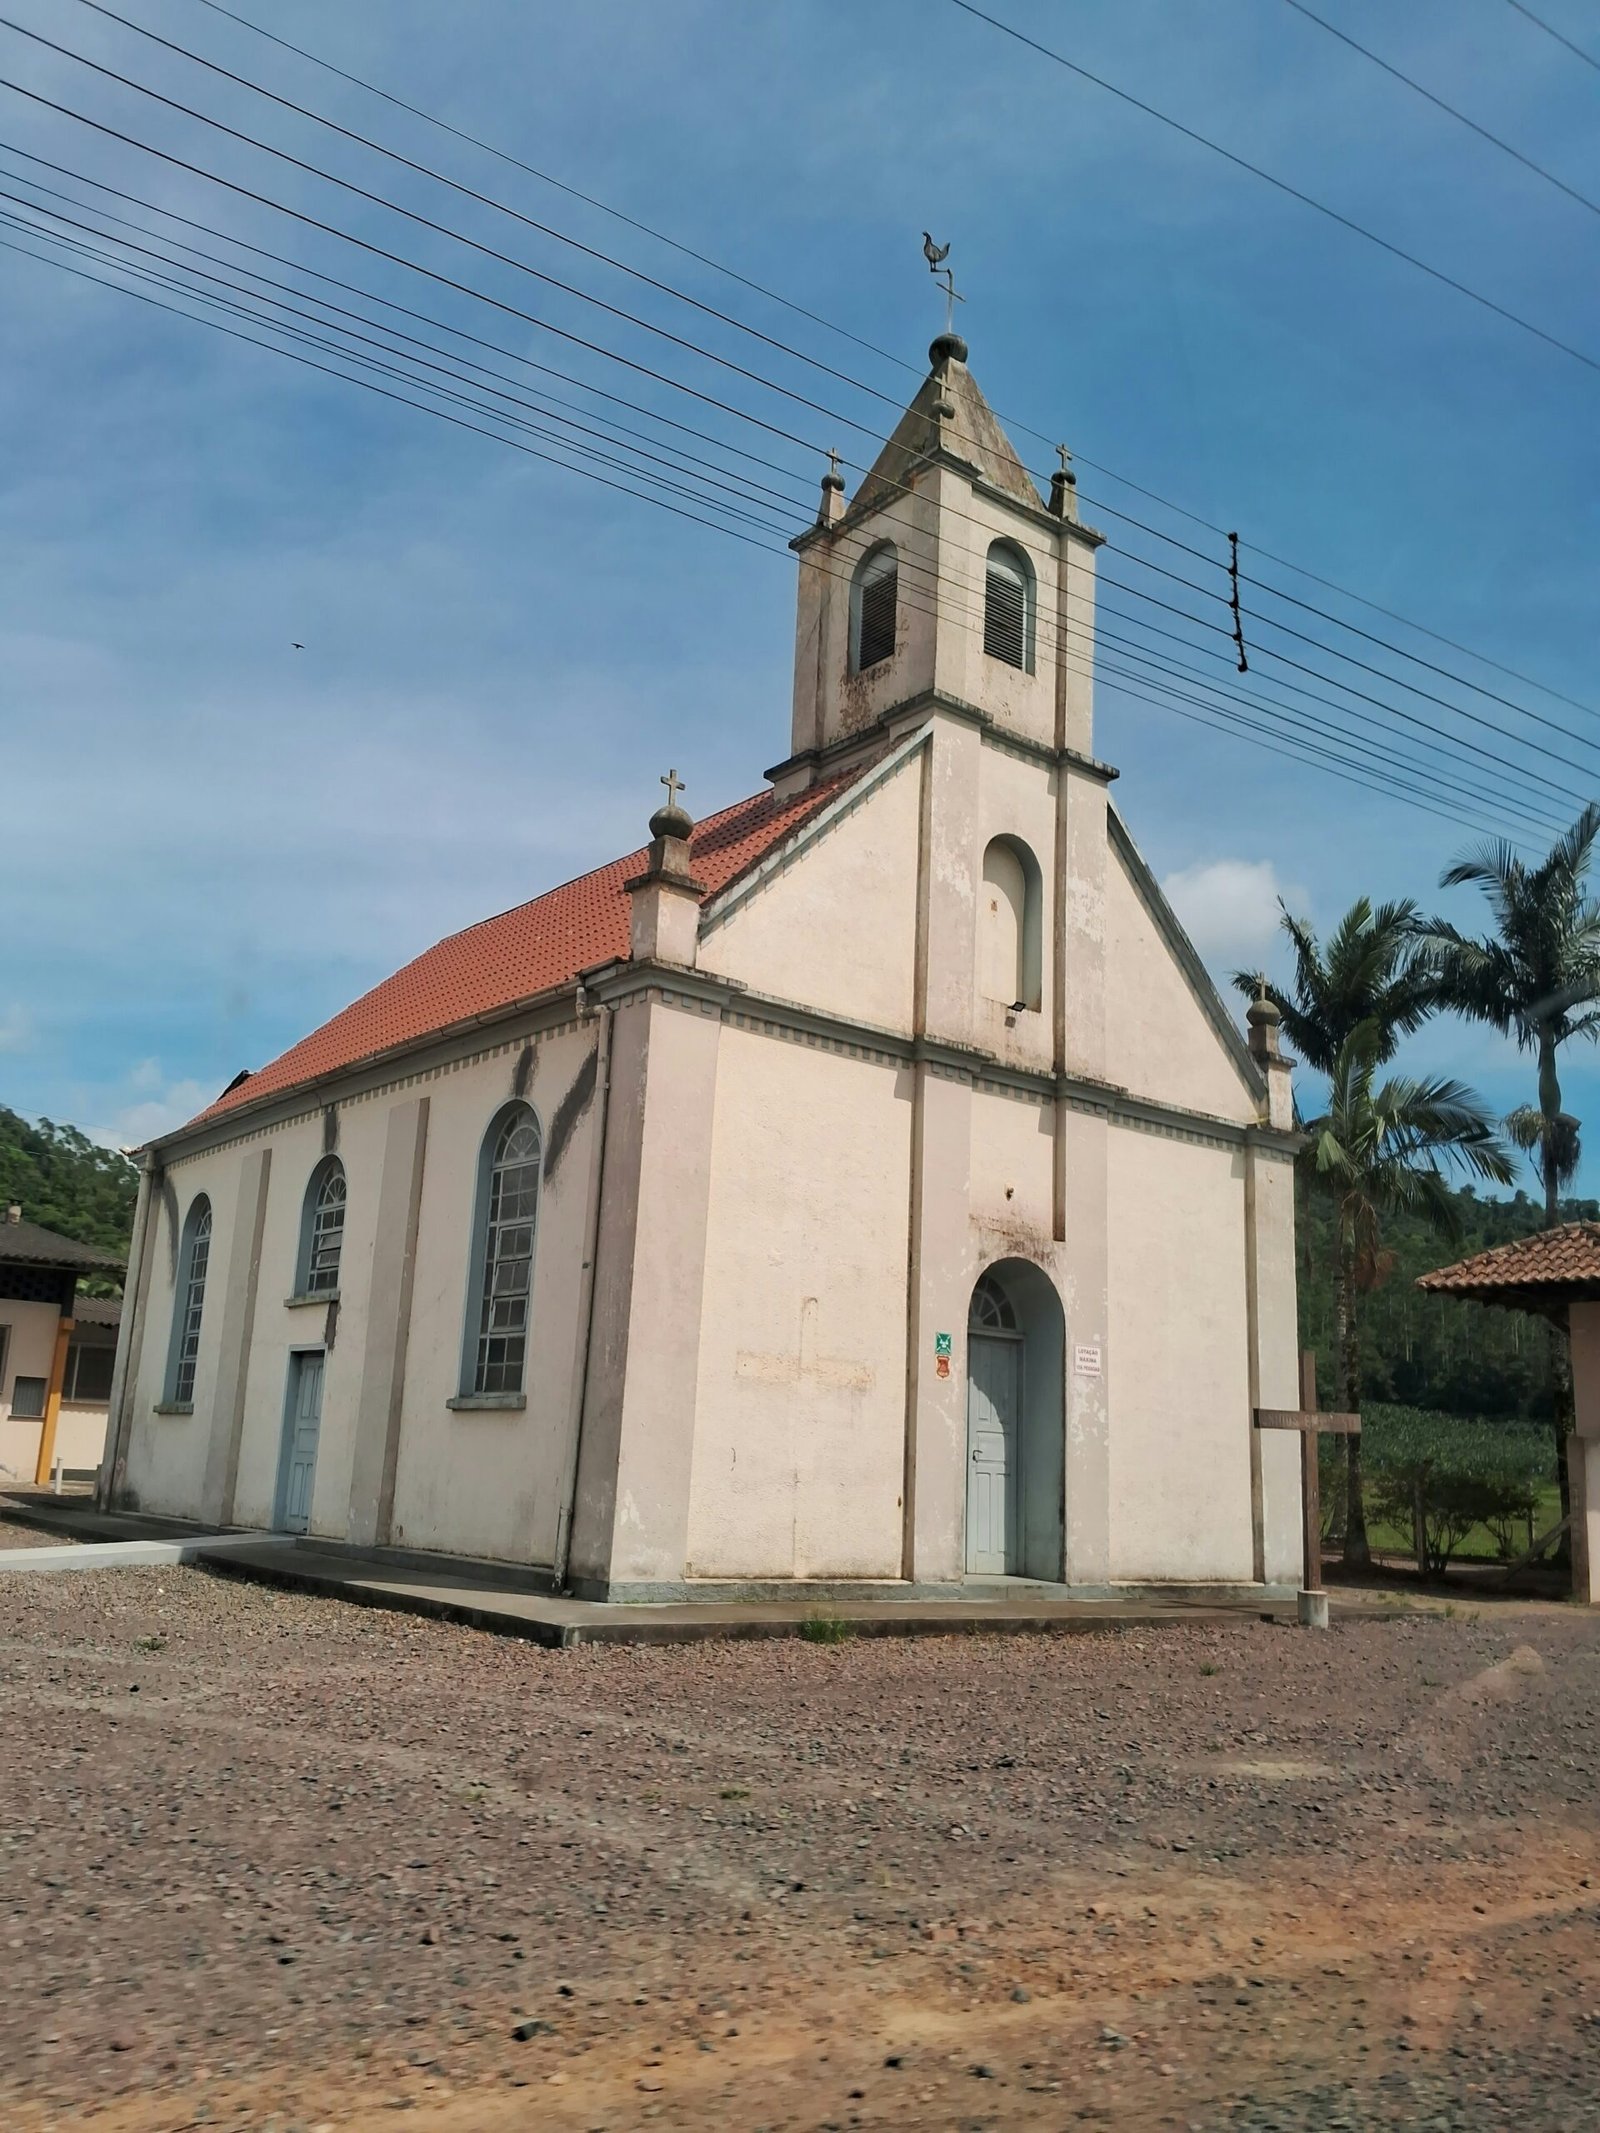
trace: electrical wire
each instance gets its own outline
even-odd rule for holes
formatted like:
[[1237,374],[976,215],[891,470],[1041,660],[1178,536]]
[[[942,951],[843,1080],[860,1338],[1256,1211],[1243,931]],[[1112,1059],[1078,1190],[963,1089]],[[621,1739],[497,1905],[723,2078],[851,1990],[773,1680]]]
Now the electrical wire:
[[[413,400],[363,378],[356,377],[257,336],[244,333],[215,319],[201,317],[94,274],[84,269],[33,252],[0,237],[0,246],[82,278],[190,320],[303,364],[316,371],[377,393],[381,397],[435,416],[459,428],[468,429],[534,457],[597,481],[604,487],[648,501],[678,517],[687,519],[781,557],[785,552],[710,517],[705,517],[665,502],[650,492],[637,490],[549,453],[527,446],[516,439],[467,421],[426,401]],[[1426,791],[1421,791],[1404,778],[1390,773],[1385,783],[1376,784],[1352,771],[1338,767],[1344,759],[1299,735],[1290,735],[1296,746],[1282,746],[1259,731],[1260,719],[1252,720],[1244,714],[1225,711],[1216,704],[1207,703],[1204,709],[1216,716],[1202,716],[1198,710],[1177,714],[1190,716],[1195,722],[1218,727],[1219,719],[1226,722],[1217,730],[1227,730],[1278,753],[1346,777],[1353,782],[1367,784],[1369,788],[1458,824],[1469,820],[1456,811],[1445,810],[1433,805]],[[1170,710],[1177,710],[1177,702],[1149,696],[1150,677],[1139,674],[1133,681],[1145,683],[1145,692],[1119,679],[1116,683],[1116,691]]]
[[1506,0],[1508,4],[1548,36],[1565,47],[1572,54],[1596,71],[1600,71],[1600,61],[1552,26],[1537,14],[1521,0]]
[[974,4],[974,0],[949,0],[956,8],[1140,111],[1417,270],[1595,372],[1600,372],[1600,358],[1574,345],[1292,184],[1180,121]]
[[[916,373],[919,367],[812,310],[620,210],[406,100],[288,40],[216,0],[199,0],[199,4],[343,81],[571,197],[737,283],[901,369]],[[1574,708],[1599,717],[1596,709],[1328,578],[1256,544],[1246,543],[1255,553],[1379,614]],[[1078,462],[1211,533],[1223,536],[1224,529],[1174,500],[1078,452]],[[1053,447],[1054,437],[1021,419],[1002,414],[996,419]],[[1551,35],[1558,35],[1517,0],[1510,2]],[[1112,508],[1101,499],[1092,507],[1104,511]],[[1578,55],[1592,65],[1600,65],[1579,50]],[[1463,677],[1455,677],[1468,687],[1477,686]]]
[[[1600,215],[1600,205],[1522,152],[1314,11],[1304,0],[1285,0],[1292,9],[1512,159],[1593,214]],[[94,4],[94,0],[84,0],[84,4]]]

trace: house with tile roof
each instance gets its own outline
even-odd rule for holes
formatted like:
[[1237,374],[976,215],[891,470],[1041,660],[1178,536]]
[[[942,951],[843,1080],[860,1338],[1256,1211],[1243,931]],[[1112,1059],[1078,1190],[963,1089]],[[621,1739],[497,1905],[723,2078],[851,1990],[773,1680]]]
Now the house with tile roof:
[[109,1389],[121,1305],[117,1299],[78,1296],[78,1283],[87,1276],[121,1276],[122,1258],[29,1221],[21,1204],[0,1208],[0,1481],[46,1483],[58,1467],[77,1480],[95,1475],[101,1463],[107,1427]]
[[1095,755],[1091,667],[1096,551],[1066,459],[1046,498],[1033,486],[949,332],[933,343],[930,372],[853,499],[827,474],[815,523],[800,534],[791,744],[752,798],[695,823],[672,772],[643,848],[439,943],[146,1151],[105,1478],[108,1501],[172,1515],[513,1564],[578,1594],[628,1599],[871,1583],[902,1591],[1032,1579],[1089,1593],[1139,1585],[1263,1588],[1297,1579],[1300,1507],[1296,1450],[1251,1428],[1254,1407],[1296,1404],[1292,1101],[1270,1006],[1240,1033],[1109,798],[1115,772]]

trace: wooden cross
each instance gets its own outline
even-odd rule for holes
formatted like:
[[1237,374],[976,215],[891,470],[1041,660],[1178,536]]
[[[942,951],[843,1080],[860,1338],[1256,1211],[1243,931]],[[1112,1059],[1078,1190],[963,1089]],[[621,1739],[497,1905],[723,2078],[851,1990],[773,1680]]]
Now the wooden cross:
[[670,768],[669,773],[658,780],[668,790],[668,802],[670,807],[675,807],[678,793],[686,789],[686,785],[678,778],[675,768]]
[[1322,1413],[1318,1409],[1315,1354],[1305,1349],[1300,1358],[1301,1409],[1296,1410],[1256,1409],[1253,1417],[1256,1429],[1288,1429],[1300,1432],[1303,1518],[1303,1593],[1318,1594],[1322,1591],[1319,1448],[1318,1440],[1321,1433],[1357,1434],[1361,1427],[1359,1413]]

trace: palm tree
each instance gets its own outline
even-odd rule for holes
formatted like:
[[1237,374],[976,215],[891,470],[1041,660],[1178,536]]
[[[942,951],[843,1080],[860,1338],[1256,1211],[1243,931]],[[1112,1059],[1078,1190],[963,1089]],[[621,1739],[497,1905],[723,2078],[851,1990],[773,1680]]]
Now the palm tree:
[[[1461,857],[1441,876],[1441,886],[1473,885],[1483,889],[1496,929],[1485,939],[1468,938],[1445,919],[1431,919],[1420,929],[1419,942],[1435,968],[1438,1003],[1509,1036],[1538,1061],[1538,1128],[1531,1141],[1540,1163],[1547,1229],[1560,1223],[1560,1189],[1575,1169],[1578,1121],[1563,1111],[1558,1065],[1560,1047],[1574,1038],[1595,1039],[1600,1024],[1600,905],[1588,892],[1588,872],[1600,830],[1600,804],[1590,803],[1539,864],[1529,866],[1505,840],[1491,840]],[[1571,1411],[1569,1367],[1564,1339],[1556,1332],[1551,1345],[1554,1424],[1562,1513],[1571,1511],[1565,1446]]]
[[1282,992],[1258,973],[1236,972],[1233,984],[1250,999],[1263,988],[1280,1011],[1283,1035],[1307,1066],[1330,1075],[1346,1040],[1359,1025],[1371,1025],[1380,1038],[1379,1064],[1391,1057],[1401,1037],[1414,1031],[1432,1010],[1431,977],[1417,939],[1418,910],[1410,899],[1373,906],[1364,896],[1351,906],[1323,947],[1306,921],[1294,917],[1280,901],[1281,924],[1294,956],[1293,988]]
[[[1353,1058],[1349,1048],[1358,1030],[1363,1032],[1363,1054],[1374,1067],[1388,1062],[1402,1037],[1416,1030],[1432,1009],[1432,977],[1417,941],[1418,908],[1410,899],[1376,905],[1363,896],[1350,907],[1323,945],[1307,922],[1294,916],[1280,900],[1281,924],[1290,946],[1295,971],[1290,989],[1275,988],[1263,974],[1235,973],[1234,986],[1249,998],[1264,992],[1280,1010],[1282,1032],[1303,1063],[1337,1083],[1343,1061],[1347,1081]],[[1375,1248],[1369,1262],[1345,1254],[1342,1224],[1335,1223],[1341,1242],[1335,1274],[1337,1364],[1353,1410],[1359,1406],[1359,1345],[1356,1315],[1357,1270],[1364,1267],[1374,1287],[1385,1270]],[[1352,1567],[1365,1567],[1369,1560],[1358,1436],[1345,1437],[1347,1514],[1345,1555]],[[1296,1169],[1302,1189],[1334,1193],[1333,1176],[1303,1157]],[[1295,1091],[1296,1117],[1303,1124],[1299,1090]]]
[[[1307,1142],[1298,1163],[1309,1184],[1333,1197],[1336,1219],[1335,1305],[1336,1335],[1345,1402],[1353,1412],[1361,1405],[1360,1299],[1385,1281],[1395,1258],[1382,1244],[1382,1223],[1390,1214],[1418,1215],[1448,1240],[1458,1235],[1460,1217],[1444,1172],[1451,1167],[1492,1183],[1510,1183],[1513,1164],[1495,1134],[1493,1119],[1476,1094],[1455,1080],[1393,1077],[1377,1084],[1376,1071],[1386,1058],[1390,1033],[1371,1021],[1349,1032],[1332,1064],[1326,1112],[1305,1124]],[[1369,1566],[1359,1434],[1347,1437],[1347,1511],[1344,1560],[1352,1569]]]

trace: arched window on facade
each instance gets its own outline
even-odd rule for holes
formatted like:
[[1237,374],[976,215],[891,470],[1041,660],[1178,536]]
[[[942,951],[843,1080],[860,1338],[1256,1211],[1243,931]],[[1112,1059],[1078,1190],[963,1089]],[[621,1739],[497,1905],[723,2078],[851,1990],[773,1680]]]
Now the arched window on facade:
[[1019,669],[1031,672],[1034,666],[1034,619],[1035,601],[1033,571],[1022,551],[1008,541],[995,541],[988,550],[985,589],[984,650],[989,655]]
[[872,549],[858,565],[851,583],[851,670],[860,673],[892,657],[895,647],[898,575],[897,551],[892,543],[885,542]]
[[324,1157],[312,1172],[304,1201],[295,1291],[298,1295],[333,1295],[339,1290],[341,1257],[346,1213],[347,1186],[344,1168],[337,1155]]
[[469,1315],[462,1392],[472,1395],[517,1395],[524,1392],[543,1139],[536,1114],[528,1104],[516,1101],[497,1115],[486,1136],[480,1166]]
[[969,1308],[969,1330],[988,1333],[1016,1333],[1019,1329],[1015,1308],[1005,1289],[992,1274],[985,1272],[979,1276],[974,1288]]
[[1037,1011],[1041,1004],[1041,924],[1042,880],[1037,862],[1027,846],[1008,836],[991,840],[984,854],[978,928],[979,988],[983,996],[1017,1010]]
[[208,1199],[202,1194],[192,1202],[181,1236],[167,1374],[166,1402],[175,1405],[190,1405],[193,1399],[212,1232],[212,1210]]

